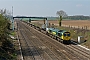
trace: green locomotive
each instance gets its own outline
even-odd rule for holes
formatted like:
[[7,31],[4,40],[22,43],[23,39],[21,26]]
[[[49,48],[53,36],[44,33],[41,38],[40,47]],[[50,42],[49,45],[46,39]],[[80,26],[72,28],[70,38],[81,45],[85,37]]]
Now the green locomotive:
[[63,30],[61,30],[53,28],[48,28],[47,30],[47,34],[50,35],[51,35],[55,38],[59,38],[57,37],[61,38],[59,39],[63,41],[63,43],[70,43],[71,36],[69,35],[71,35],[70,32]]

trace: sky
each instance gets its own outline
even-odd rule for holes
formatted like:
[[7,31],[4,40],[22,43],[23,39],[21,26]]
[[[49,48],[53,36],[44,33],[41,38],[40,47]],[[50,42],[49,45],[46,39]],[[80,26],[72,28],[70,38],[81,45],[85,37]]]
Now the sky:
[[66,12],[67,14],[71,16],[72,15],[85,15],[90,16],[90,0],[0,0],[0,9],[5,9],[5,8],[10,12],[12,12],[12,5],[13,7],[13,16],[57,16],[56,13],[58,11],[62,10]]

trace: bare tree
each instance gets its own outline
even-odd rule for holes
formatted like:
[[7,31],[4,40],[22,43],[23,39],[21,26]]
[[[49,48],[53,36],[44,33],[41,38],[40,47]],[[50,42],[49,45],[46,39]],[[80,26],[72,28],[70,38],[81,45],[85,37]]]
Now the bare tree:
[[59,26],[61,26],[61,22],[63,17],[67,17],[67,15],[65,11],[61,10],[59,12],[58,10],[56,14],[59,16]]
[[4,9],[0,9],[0,14],[1,14],[7,18],[10,18],[11,14],[8,10]]

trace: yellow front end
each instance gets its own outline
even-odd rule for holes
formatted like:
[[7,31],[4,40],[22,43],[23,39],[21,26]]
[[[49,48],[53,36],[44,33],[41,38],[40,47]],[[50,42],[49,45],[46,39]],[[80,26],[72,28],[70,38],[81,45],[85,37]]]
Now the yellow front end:
[[65,40],[70,40],[72,38],[69,36],[62,36],[62,39]]
[[65,33],[67,32],[63,33],[61,38],[64,40],[68,40],[67,41],[71,39],[70,33],[68,32],[69,33]]
[[65,44],[70,44],[71,42],[70,38],[71,40],[71,37],[69,36],[62,36],[63,42]]

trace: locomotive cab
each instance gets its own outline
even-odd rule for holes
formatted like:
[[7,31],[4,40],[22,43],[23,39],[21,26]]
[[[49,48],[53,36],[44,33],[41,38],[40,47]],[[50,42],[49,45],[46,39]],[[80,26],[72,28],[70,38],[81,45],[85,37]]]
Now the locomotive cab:
[[68,43],[69,45],[71,37],[70,34],[71,36],[70,32],[69,32],[62,30],[58,32],[58,36],[61,37],[59,38],[63,40],[63,43],[66,43],[64,44]]
[[71,42],[70,39],[71,39],[70,34],[71,36],[70,32],[64,32],[63,35],[64,36],[63,40],[64,38],[63,43],[71,44],[69,43]]

